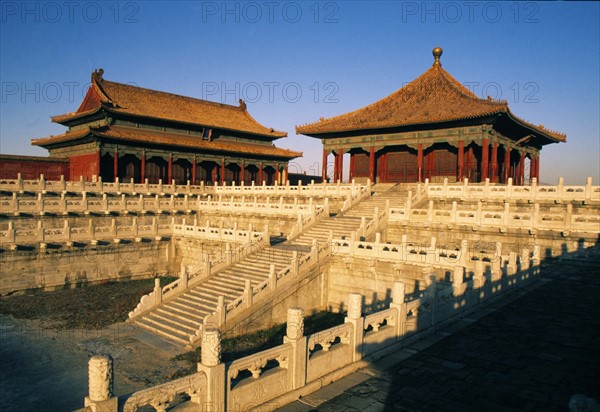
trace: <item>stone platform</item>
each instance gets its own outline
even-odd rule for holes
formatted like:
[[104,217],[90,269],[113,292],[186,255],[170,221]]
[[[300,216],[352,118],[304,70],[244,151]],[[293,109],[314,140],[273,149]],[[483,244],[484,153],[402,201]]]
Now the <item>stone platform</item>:
[[[282,407],[279,411],[497,411],[568,411],[572,395],[581,394],[600,402],[600,252],[582,258],[565,258],[543,263],[543,277],[525,288],[501,300],[422,341],[416,343],[289,405]],[[589,410],[600,410],[597,403]]]

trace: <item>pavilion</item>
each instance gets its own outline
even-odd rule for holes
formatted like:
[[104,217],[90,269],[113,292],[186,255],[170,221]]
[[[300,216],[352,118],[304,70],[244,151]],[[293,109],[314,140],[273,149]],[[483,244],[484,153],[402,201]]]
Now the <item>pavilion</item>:
[[32,140],[32,144],[49,150],[51,158],[69,158],[71,180],[82,178],[89,180],[99,177],[104,181],[112,181],[116,178],[127,181],[143,182],[146,178],[150,183],[165,182],[215,183],[260,184],[264,181],[269,184],[286,182],[288,162],[303,153],[275,147],[273,141],[288,134],[261,125],[248,112],[245,104],[241,99],[239,106],[222,104],[109,81],[103,78],[103,69],[92,72],[91,84],[83,101],[76,112],[55,116],[51,120],[69,128],[65,134]]
[[434,48],[434,61],[433,66],[412,82],[377,102],[352,112],[296,127],[296,133],[321,139],[323,143],[323,179],[327,178],[327,160],[329,153],[334,155],[334,181],[342,180],[343,171],[343,154],[349,153],[350,179],[383,183],[392,182],[420,182],[427,178],[431,181],[461,181],[466,178],[473,182],[482,182],[489,178],[492,183],[506,183],[510,177],[515,184],[525,184],[527,161],[530,178],[539,178],[540,152],[544,145],[566,141],[566,135],[526,122],[511,112],[506,101],[479,98],[441,67],[442,48]]

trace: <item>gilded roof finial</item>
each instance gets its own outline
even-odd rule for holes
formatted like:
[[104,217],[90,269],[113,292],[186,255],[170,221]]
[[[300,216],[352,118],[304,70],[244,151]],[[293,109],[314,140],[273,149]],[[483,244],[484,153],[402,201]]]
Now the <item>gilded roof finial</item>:
[[434,62],[433,66],[441,66],[440,58],[443,52],[442,48],[441,47],[437,47],[433,49],[432,53],[434,57]]

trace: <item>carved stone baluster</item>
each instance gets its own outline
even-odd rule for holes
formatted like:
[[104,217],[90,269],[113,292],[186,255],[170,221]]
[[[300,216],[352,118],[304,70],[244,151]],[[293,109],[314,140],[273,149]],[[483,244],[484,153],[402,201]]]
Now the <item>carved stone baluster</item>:
[[304,310],[295,306],[294,308],[288,308],[287,315],[287,322],[286,335],[284,338],[284,343],[290,343],[292,347],[291,357],[287,366],[292,377],[291,382],[291,387],[288,387],[288,391],[302,387],[306,384],[306,364],[307,358],[306,353],[307,347],[306,343],[307,339],[304,335]]
[[85,398],[84,403],[85,407],[89,407],[92,411],[113,412],[117,412],[118,408],[118,398],[113,396],[114,384],[114,377],[113,360],[110,355],[95,355],[89,361],[89,395]]
[[364,325],[364,319],[362,316],[362,295],[355,293],[349,294],[348,303],[348,312],[344,323],[352,323],[353,327],[352,337],[350,342],[353,355],[353,363],[361,359],[362,359],[362,349]]
[[213,411],[225,411],[225,386],[226,381],[225,370],[225,364],[221,363],[221,337],[218,329],[211,327],[205,327],[202,332],[202,338],[201,361],[198,365],[198,371],[203,372],[206,376],[206,389],[201,396],[193,397],[192,401],[201,405],[211,405]]

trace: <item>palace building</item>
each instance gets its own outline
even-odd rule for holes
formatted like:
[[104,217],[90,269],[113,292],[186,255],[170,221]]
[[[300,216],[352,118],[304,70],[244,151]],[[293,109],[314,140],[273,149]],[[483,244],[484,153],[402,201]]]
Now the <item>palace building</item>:
[[431,181],[460,181],[466,178],[474,182],[481,182],[489,178],[492,183],[506,183],[511,177],[515,184],[524,184],[527,178],[539,178],[540,152],[544,145],[566,141],[566,135],[524,121],[511,112],[506,101],[479,98],[443,69],[440,60],[442,48],[434,48],[434,65],[415,80],[382,100],[352,112],[296,127],[296,133],[321,139],[323,143],[323,179],[327,176],[327,159],[330,153],[334,155],[334,181],[342,180],[343,154],[349,154],[350,179],[383,183],[390,182],[420,182],[427,178]]
[[241,99],[238,107],[137,87],[103,79],[103,70],[99,69],[92,74],[91,86],[76,112],[53,117],[52,121],[68,127],[68,131],[61,135],[31,140],[32,144],[49,150],[51,158],[69,159],[69,179],[76,180],[83,176],[87,181],[99,176],[104,181],[114,181],[117,176],[122,181],[143,182],[146,178],[151,184],[161,180],[165,183],[190,181],[193,185],[202,182],[260,184],[264,181],[269,184],[286,182],[288,162],[303,153],[276,147],[273,142],[288,134],[261,125],[248,112],[245,104]]

